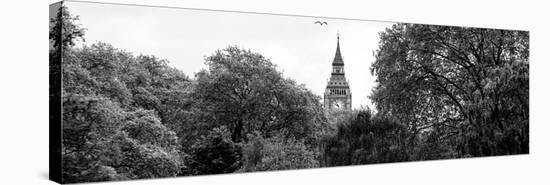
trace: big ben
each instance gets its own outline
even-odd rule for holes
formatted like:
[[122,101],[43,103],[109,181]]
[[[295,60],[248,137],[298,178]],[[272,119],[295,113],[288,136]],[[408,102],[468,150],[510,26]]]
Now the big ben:
[[339,40],[339,34],[337,37],[337,43],[336,52],[332,64],[332,69],[331,76],[327,84],[326,89],[324,95],[324,105],[325,109],[330,110],[338,110],[351,111],[352,99],[352,95],[350,89],[349,84],[345,76],[344,62],[341,54]]

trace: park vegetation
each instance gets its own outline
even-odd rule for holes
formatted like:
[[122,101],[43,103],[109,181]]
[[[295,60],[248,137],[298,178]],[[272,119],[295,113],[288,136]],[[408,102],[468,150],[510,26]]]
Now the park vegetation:
[[527,32],[472,28],[410,24],[397,24],[380,33],[379,49],[375,52],[376,60],[370,69],[376,76],[377,85],[370,97],[375,104],[374,110],[367,108],[345,113],[324,111],[319,96],[292,79],[284,76],[271,61],[258,53],[235,46],[219,50],[204,59],[207,67],[192,77],[169,65],[169,61],[150,55],[136,55],[102,42],[75,48],[75,41],[85,37],[85,30],[78,22],[78,18],[63,8],[56,19],[51,19],[50,44],[50,60],[61,60],[62,72],[63,138],[62,142],[63,182],[86,182],[277,170],[298,169],[350,165],[472,157],[529,153],[529,38]]

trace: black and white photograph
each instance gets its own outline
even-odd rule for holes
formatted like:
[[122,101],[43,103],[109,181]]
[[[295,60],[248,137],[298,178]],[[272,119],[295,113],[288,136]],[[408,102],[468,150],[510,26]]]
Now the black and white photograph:
[[388,163],[521,155],[530,154],[529,93],[530,31],[338,18],[171,7],[163,7],[79,1],[62,1],[49,6],[50,139],[60,137],[50,143],[50,171],[50,179],[60,183],[96,182],[304,169]]

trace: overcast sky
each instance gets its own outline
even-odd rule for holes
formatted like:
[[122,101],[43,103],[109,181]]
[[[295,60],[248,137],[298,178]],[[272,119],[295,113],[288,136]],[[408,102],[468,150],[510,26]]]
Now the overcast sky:
[[[160,58],[169,60],[171,65],[181,70],[192,78],[200,69],[205,69],[204,58],[211,55],[217,50],[233,45],[259,53],[271,60],[284,75],[304,84],[315,93],[322,97],[331,71],[331,64],[336,48],[336,34],[340,32],[340,46],[345,65],[346,75],[349,81],[352,94],[353,109],[362,106],[374,107],[367,97],[371,92],[376,78],[370,74],[370,66],[374,60],[373,52],[378,48],[378,33],[394,23],[320,18],[287,16],[179,9],[115,5],[74,2],[65,2],[71,14],[80,16],[80,24],[87,29],[85,37],[87,42],[83,43],[89,45],[99,41],[111,44],[115,47],[137,54],[155,55]],[[321,26],[313,23],[318,20],[327,21],[328,25]]]

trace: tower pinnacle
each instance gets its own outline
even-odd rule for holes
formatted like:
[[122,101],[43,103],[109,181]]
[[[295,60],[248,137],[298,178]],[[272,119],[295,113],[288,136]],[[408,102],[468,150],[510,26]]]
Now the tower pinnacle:
[[337,35],[337,45],[336,52],[332,65],[344,65],[344,63],[341,55],[339,41],[339,32]]

